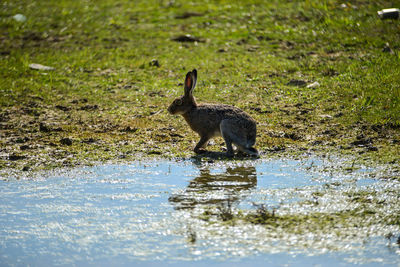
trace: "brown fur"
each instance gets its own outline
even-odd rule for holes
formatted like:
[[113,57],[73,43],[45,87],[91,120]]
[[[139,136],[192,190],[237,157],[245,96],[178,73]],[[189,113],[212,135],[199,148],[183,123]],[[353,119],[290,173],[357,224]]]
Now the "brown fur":
[[197,81],[197,71],[193,70],[192,72],[188,72],[185,80],[184,95],[174,100],[167,110],[172,114],[178,114],[182,115],[193,131],[197,132],[200,136],[200,140],[194,149],[195,153],[200,153],[204,152],[203,147],[207,145],[209,139],[219,136],[223,137],[227,146],[227,156],[233,156],[233,152],[232,143],[236,145],[239,150],[248,154],[258,156],[258,152],[254,147],[256,136],[256,121],[245,112],[233,106],[220,104],[198,104],[192,94]]

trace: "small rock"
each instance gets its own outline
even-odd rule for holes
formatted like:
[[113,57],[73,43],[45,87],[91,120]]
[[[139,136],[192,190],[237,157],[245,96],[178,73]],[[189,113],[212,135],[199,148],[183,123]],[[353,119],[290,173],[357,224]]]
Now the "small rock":
[[317,116],[321,117],[319,118],[326,119],[332,119],[332,116],[327,114],[321,114]]
[[60,141],[61,144],[64,145],[71,146],[72,144],[72,140],[69,138],[62,138]]
[[47,71],[56,69],[53,67],[47,66],[35,63],[31,63],[33,64],[29,64],[29,68],[36,70],[42,70]]
[[389,9],[384,9],[377,12],[379,17],[382,19],[398,19],[400,16],[400,10],[397,8],[387,8]]
[[316,88],[320,87],[320,83],[316,81],[317,82],[314,82],[306,86],[306,88]]
[[293,80],[291,80],[286,84],[292,86],[297,86],[301,87],[306,86],[307,82],[303,80],[291,79]]
[[17,14],[13,16],[13,19],[18,22],[25,22],[27,20],[26,16],[25,16],[21,14]]
[[181,35],[177,37],[171,39],[174,41],[181,42],[204,42],[204,40],[202,40],[199,38],[192,36],[188,34],[184,35]]
[[390,47],[389,43],[386,43],[382,50],[382,52],[387,53],[393,54],[394,53],[392,49]]
[[149,62],[149,66],[156,67],[160,67],[160,64],[158,60],[157,59],[153,59]]

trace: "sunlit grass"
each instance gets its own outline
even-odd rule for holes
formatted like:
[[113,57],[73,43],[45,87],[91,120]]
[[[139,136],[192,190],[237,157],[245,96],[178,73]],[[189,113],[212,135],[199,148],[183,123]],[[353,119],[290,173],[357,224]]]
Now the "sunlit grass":
[[[82,132],[91,132],[108,120],[112,126],[103,131],[110,135],[102,145],[118,151],[119,147],[111,142],[117,131],[121,138],[130,140],[134,156],[138,145],[145,152],[157,149],[167,156],[191,154],[191,146],[197,138],[180,118],[168,115],[165,110],[172,99],[183,92],[181,84],[187,71],[197,67],[200,79],[194,95],[202,102],[221,102],[235,105],[247,111],[260,122],[258,144],[261,151],[288,144],[303,148],[315,141],[345,146],[358,135],[378,135],[390,142],[399,138],[398,128],[400,123],[399,46],[399,24],[395,21],[380,21],[375,12],[391,4],[387,1],[358,1],[354,4],[335,1],[210,1],[203,3],[176,1],[62,1],[7,1],[0,5],[1,56],[0,75],[0,105],[6,126],[5,136],[23,135],[29,131],[32,144],[39,143],[46,147],[50,142],[57,145],[50,148],[65,149],[56,142],[62,134],[79,141]],[[53,132],[47,135],[33,132],[40,122],[60,124],[64,132]],[[152,140],[158,131],[169,134],[177,132],[184,137],[171,142]],[[32,117],[30,126],[22,132],[20,127],[24,122],[16,122],[21,111]],[[185,34],[199,38],[201,42],[187,43],[176,42],[171,39]],[[11,141],[2,141],[7,153],[31,153],[21,150]],[[140,120],[138,132],[119,132],[129,122]],[[32,62],[54,67],[55,71],[39,71],[28,68]],[[318,82],[319,86],[311,88],[290,85],[291,80],[302,80],[307,85]],[[196,12],[200,15],[182,19],[176,17],[187,12]],[[26,16],[26,22],[17,22],[13,17],[16,13]],[[74,146],[67,148],[78,155],[84,145]],[[327,138],[320,134],[333,129],[338,134]],[[384,133],[371,132],[371,126],[386,129]],[[296,132],[301,138],[294,140],[286,138]],[[86,105],[99,105],[95,110],[87,109]],[[152,60],[157,60],[159,67],[151,65]],[[70,111],[62,111],[57,106],[67,107]],[[15,166],[18,162],[8,163],[3,165]],[[387,43],[390,48],[382,52]],[[30,111],[22,110],[28,106]]]

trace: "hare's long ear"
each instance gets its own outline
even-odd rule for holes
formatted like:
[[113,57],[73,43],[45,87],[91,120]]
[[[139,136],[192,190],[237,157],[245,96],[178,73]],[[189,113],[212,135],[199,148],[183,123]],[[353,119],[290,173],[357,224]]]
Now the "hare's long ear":
[[197,83],[197,70],[195,69],[193,69],[192,73],[193,75],[193,79],[192,90],[192,92],[195,87]]
[[185,79],[184,90],[185,96],[191,96],[192,94],[192,89],[193,89],[195,84],[195,80],[192,72],[188,72]]

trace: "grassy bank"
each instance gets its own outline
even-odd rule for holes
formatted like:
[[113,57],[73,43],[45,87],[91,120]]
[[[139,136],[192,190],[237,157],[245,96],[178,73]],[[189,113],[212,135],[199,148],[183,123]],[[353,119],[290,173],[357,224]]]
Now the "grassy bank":
[[[172,99],[183,93],[182,82],[187,71],[198,68],[199,80],[195,93],[199,101],[233,104],[247,111],[259,122],[257,148],[266,156],[277,153],[302,153],[309,150],[319,153],[335,152],[356,155],[361,159],[390,162],[397,166],[400,152],[400,68],[399,64],[400,20],[380,20],[376,13],[379,9],[391,7],[391,1],[357,1],[350,5],[339,1],[209,1],[205,4],[180,1],[7,1],[0,4],[0,124],[1,146],[0,169],[31,170],[90,163],[108,160],[132,160],[149,156],[186,157],[193,155],[192,149],[198,138],[181,118],[167,114],[166,109]],[[33,63],[51,66],[55,70],[37,70],[29,67]],[[218,151],[224,146],[221,138],[209,148]],[[17,14],[24,14],[26,21],[18,21],[12,17]],[[179,38],[189,34],[191,38]]]

